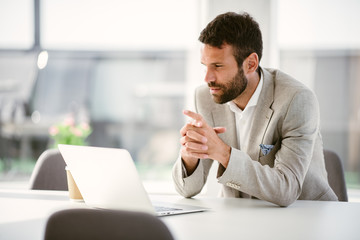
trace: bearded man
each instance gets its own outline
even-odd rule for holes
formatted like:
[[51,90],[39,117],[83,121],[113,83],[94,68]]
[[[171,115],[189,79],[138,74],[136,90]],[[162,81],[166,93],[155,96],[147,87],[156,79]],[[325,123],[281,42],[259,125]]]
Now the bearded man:
[[221,187],[221,197],[235,197],[256,198],[268,201],[281,206],[288,206],[296,200],[337,200],[337,197],[329,185],[324,162],[323,145],[320,133],[319,108],[315,94],[301,83],[290,76],[278,70],[261,68],[260,63],[263,48],[261,31],[257,22],[247,13],[240,14],[229,12],[218,16],[205,27],[199,38],[202,44],[201,55],[201,62],[206,68],[205,80],[206,84],[196,89],[195,96],[196,113],[185,109],[184,114],[192,119],[180,131],[181,136],[180,140],[181,148],[180,155],[173,168],[173,178],[176,190],[185,197],[191,197],[200,193],[207,180],[210,167],[215,160],[219,163],[217,179]]

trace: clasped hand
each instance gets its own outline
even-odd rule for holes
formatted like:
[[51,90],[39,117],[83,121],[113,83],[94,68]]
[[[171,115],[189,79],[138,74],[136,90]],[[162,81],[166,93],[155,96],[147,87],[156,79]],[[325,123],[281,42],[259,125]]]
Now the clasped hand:
[[198,159],[209,158],[217,161],[221,164],[226,168],[229,160],[231,148],[226,144],[219,138],[218,134],[223,133],[227,130],[223,127],[217,127],[213,128],[207,124],[201,115],[194,112],[188,110],[184,110],[183,113],[187,116],[191,118],[189,122],[180,130],[181,138],[180,137],[181,149],[181,155],[185,165],[188,171],[195,167],[198,161]]

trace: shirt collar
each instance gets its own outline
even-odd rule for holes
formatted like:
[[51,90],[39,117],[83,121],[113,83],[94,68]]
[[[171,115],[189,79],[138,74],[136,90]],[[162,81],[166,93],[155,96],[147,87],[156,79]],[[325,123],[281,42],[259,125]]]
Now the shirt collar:
[[[263,75],[264,74],[260,73],[260,80],[258,85],[255,91],[251,97],[249,101],[244,110],[250,107],[255,106],[256,106],[263,86]],[[229,101],[227,104],[229,105],[231,111],[236,112],[243,112],[233,101]]]

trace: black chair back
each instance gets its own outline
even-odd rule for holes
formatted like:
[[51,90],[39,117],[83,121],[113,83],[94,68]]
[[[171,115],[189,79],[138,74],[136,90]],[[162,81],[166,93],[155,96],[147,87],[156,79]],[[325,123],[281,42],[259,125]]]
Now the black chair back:
[[328,175],[328,181],[330,186],[333,190],[337,196],[339,201],[343,201],[347,202],[348,200],[347,190],[345,181],[343,165],[339,156],[334,152],[330,150],[325,149],[324,151],[325,165]]
[[54,149],[48,149],[42,153],[36,163],[30,179],[30,189],[37,190],[63,190],[68,191],[67,178],[65,168],[66,164],[62,156],[59,151],[60,150]]
[[45,233],[45,240],[61,240],[65,239],[70,240],[88,239],[127,240],[153,239],[160,240],[174,240],[170,232],[164,223],[158,217],[146,213],[115,210],[91,209],[68,209],[53,213],[47,221]]

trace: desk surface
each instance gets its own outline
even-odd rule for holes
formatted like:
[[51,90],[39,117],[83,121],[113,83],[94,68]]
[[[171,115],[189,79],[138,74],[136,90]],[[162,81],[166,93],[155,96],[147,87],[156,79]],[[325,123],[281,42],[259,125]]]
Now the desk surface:
[[[286,208],[282,208],[261,200],[221,198],[197,197],[193,199],[185,199],[179,196],[165,195],[151,195],[152,200],[206,207],[212,209],[206,212],[161,217],[177,240],[206,239],[278,239],[360,239],[360,203],[302,201],[298,201]],[[47,219],[50,214],[58,210],[70,208],[87,207],[82,203],[70,202],[66,192],[60,191],[1,190],[0,191],[0,239],[27,239],[42,240]]]

